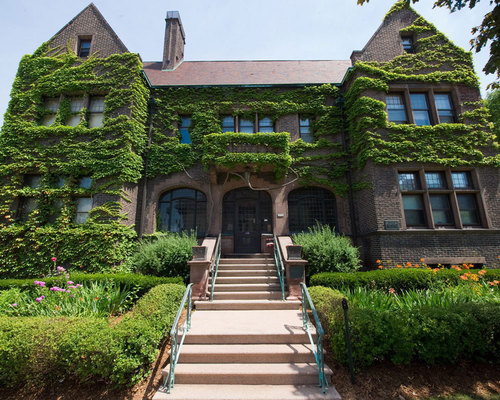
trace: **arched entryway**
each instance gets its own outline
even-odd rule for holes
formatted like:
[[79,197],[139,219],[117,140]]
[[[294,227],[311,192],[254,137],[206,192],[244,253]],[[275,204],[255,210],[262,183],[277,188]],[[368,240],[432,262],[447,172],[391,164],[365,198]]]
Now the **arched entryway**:
[[248,188],[239,188],[226,193],[223,200],[223,220],[222,233],[233,236],[235,253],[256,253],[261,252],[261,237],[262,233],[272,233],[272,201],[270,195],[264,191],[255,191]]

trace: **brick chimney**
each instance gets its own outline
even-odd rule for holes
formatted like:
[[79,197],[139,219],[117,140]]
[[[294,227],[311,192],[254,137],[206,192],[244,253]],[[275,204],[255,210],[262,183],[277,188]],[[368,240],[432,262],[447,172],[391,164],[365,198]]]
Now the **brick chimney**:
[[182,62],[184,54],[185,36],[179,12],[177,11],[168,11],[166,18],[166,25],[163,58],[162,70],[173,70]]

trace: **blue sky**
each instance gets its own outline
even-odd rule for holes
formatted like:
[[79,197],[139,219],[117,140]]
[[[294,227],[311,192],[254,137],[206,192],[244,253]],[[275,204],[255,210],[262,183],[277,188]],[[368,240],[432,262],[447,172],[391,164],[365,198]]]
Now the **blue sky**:
[[[162,57],[166,10],[176,10],[180,12],[186,36],[185,60],[232,60],[349,59],[351,52],[362,48],[381,23],[384,16],[395,1],[389,0],[373,0],[362,6],[358,6],[355,0],[162,0],[93,0],[95,4],[130,51],[140,53],[144,61],[158,61]],[[0,127],[8,104],[10,92],[21,56],[30,54],[43,42],[49,39],[64,25],[89,4],[90,0],[19,0],[11,1],[3,0],[0,16],[0,52],[2,59],[0,66]],[[452,14],[447,9],[432,9],[433,0],[422,0],[413,6],[422,16],[434,24],[458,45],[468,50],[472,27],[480,24],[485,13],[490,10],[489,1],[484,0],[472,10],[468,9]],[[487,84],[493,80],[493,75],[485,76],[481,71],[488,58],[488,47],[478,54],[474,54],[475,65],[480,77],[483,95]]]

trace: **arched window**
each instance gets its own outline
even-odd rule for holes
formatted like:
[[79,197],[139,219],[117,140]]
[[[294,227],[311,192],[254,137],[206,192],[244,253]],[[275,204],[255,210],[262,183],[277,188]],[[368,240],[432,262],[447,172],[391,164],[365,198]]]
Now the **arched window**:
[[189,232],[193,230],[197,230],[197,236],[200,237],[204,236],[206,232],[207,217],[206,210],[206,196],[201,192],[193,189],[185,188],[181,188],[166,192],[160,197],[158,213],[157,230],[161,231],[178,232]]
[[337,217],[335,196],[330,192],[324,189],[312,187],[310,188],[303,188],[297,189],[289,193],[288,198],[288,207],[289,229],[291,233],[305,231],[317,224],[328,225],[336,228],[337,222]]

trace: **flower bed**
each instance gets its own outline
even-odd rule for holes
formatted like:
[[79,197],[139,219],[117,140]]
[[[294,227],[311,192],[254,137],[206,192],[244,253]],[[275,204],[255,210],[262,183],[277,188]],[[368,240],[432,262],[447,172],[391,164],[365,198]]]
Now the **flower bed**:
[[131,312],[127,313],[120,322],[111,326],[107,318],[85,317],[81,318],[69,317],[14,317],[0,316],[0,385],[11,386],[22,385],[30,381],[41,385],[71,376],[81,381],[100,379],[121,386],[131,385],[139,381],[147,372],[150,365],[157,355],[159,343],[171,327],[185,289],[184,285],[166,284],[154,287],[136,303]]

